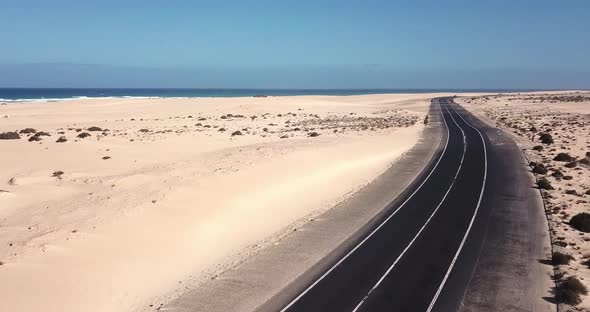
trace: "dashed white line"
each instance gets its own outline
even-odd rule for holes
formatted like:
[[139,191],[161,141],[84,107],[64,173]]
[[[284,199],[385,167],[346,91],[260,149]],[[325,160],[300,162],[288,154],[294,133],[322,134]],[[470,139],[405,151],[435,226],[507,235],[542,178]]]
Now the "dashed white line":
[[359,248],[369,239],[399,211],[421,188],[426,182],[430,177],[438,166],[441,160],[446,152],[448,146],[450,133],[444,114],[440,113],[444,122],[447,133],[447,137],[446,142],[444,148],[435,165],[423,181],[405,201],[386,219],[365,238],[320,277],[287,305],[279,312],[283,312],[287,310],[316,285],[328,275],[337,267]]

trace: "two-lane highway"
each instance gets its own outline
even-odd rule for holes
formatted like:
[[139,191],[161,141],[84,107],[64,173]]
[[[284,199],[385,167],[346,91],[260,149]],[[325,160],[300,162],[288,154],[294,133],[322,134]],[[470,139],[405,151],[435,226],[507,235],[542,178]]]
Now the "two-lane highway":
[[[455,279],[452,285],[448,285],[449,278],[457,269],[456,264],[463,250],[479,211],[482,200],[486,195],[486,180],[488,169],[485,135],[466,120],[455,108],[451,98],[440,98],[432,100],[440,104],[443,123],[447,131],[444,149],[428,173],[412,192],[408,192],[396,206],[386,208],[392,211],[327,270],[317,277],[305,288],[300,290],[298,295],[285,305],[281,311],[440,311],[439,300],[443,302],[444,310],[457,310],[462,296],[455,295],[463,291],[467,282],[463,279]],[[445,292],[445,287],[453,287],[453,292]],[[471,270],[462,266],[461,270]]]

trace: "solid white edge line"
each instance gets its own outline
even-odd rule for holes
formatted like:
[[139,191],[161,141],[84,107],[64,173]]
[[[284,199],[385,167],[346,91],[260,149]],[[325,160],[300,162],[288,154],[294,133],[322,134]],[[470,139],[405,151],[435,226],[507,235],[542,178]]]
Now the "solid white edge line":
[[395,211],[376,228],[365,238],[335,264],[321,276],[312,284],[309,286],[279,312],[283,312],[287,310],[294,304],[310,290],[328,275],[339,265],[343,262],[370,238],[400,210],[421,188],[426,182],[437,168],[447,149],[450,134],[448,126],[444,115],[441,110],[441,117],[444,122],[445,128],[447,131],[447,137],[446,142],[444,148],[435,165],[427,176],[422,182],[416,189]]
[[472,227],[480,206],[485,188],[487,176],[487,170],[488,166],[487,161],[487,150],[485,140],[481,132],[476,128],[468,122],[459,114],[455,108],[451,106],[451,107],[459,116],[466,124],[478,132],[482,141],[484,150],[484,173],[483,182],[477,206],[471,219],[469,226],[453,259],[441,283],[426,312],[431,312],[453,268],[464,245]]
[[424,224],[420,229],[415,236],[400,254],[393,263],[386,271],[378,281],[369,291],[365,297],[359,302],[352,312],[356,312],[362,305],[374,290],[377,289],[382,282],[400,260],[411,247],[415,241],[426,227],[442,205],[453,187],[460,172],[462,167],[466,151],[466,136],[464,131],[458,124],[454,118],[449,111],[449,115],[455,124],[461,131],[463,135],[463,139],[464,147],[461,160],[458,168],[451,184],[441,200]]

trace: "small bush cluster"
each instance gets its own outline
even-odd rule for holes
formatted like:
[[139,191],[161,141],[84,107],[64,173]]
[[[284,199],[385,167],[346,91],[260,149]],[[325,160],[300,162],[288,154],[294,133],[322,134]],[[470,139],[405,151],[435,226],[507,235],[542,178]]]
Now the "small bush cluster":
[[573,216],[570,220],[570,225],[576,229],[580,231],[590,233],[590,213],[583,212]]
[[553,144],[554,142],[553,138],[552,138],[551,134],[545,133],[541,133],[539,136],[541,143],[546,144]]
[[38,131],[40,132],[37,132],[27,140],[30,142],[36,141],[40,141],[43,139],[40,137],[45,136],[50,136],[50,134],[46,132],[42,131]]
[[555,161],[559,161],[570,162],[574,160],[574,158],[567,153],[557,153],[559,154],[552,159]]
[[20,135],[16,132],[2,132],[4,133],[0,133],[0,140],[7,140],[20,139]]
[[560,179],[564,177],[563,173],[559,170],[556,169],[552,174],[552,176],[556,178],[556,179]]
[[546,178],[542,178],[537,181],[537,185],[539,188],[540,189],[549,190],[553,190],[554,189],[551,184]]
[[547,170],[543,164],[534,163],[532,167],[532,171],[533,173],[543,175],[547,173]]
[[555,265],[567,265],[572,260],[574,260],[574,257],[572,255],[566,254],[557,251],[552,254],[552,263]]
[[576,305],[582,302],[581,295],[586,295],[588,292],[587,288],[575,277],[569,277],[558,284],[556,296],[558,301],[567,304],[572,305]]
[[29,134],[38,132],[35,130],[37,129],[31,128],[26,128],[19,131],[21,132],[19,133],[24,134]]

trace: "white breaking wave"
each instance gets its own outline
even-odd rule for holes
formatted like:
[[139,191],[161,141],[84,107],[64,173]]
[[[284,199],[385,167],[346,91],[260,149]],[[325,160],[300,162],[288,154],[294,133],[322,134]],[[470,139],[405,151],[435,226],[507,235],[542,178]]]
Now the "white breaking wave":
[[116,98],[125,99],[158,99],[166,97],[150,96],[107,96],[103,97],[81,96],[73,96],[75,97],[61,98],[34,98],[12,99],[0,98],[0,102],[5,102],[12,103],[19,102],[17,103],[34,102],[51,102],[68,101],[90,99],[118,99]]

